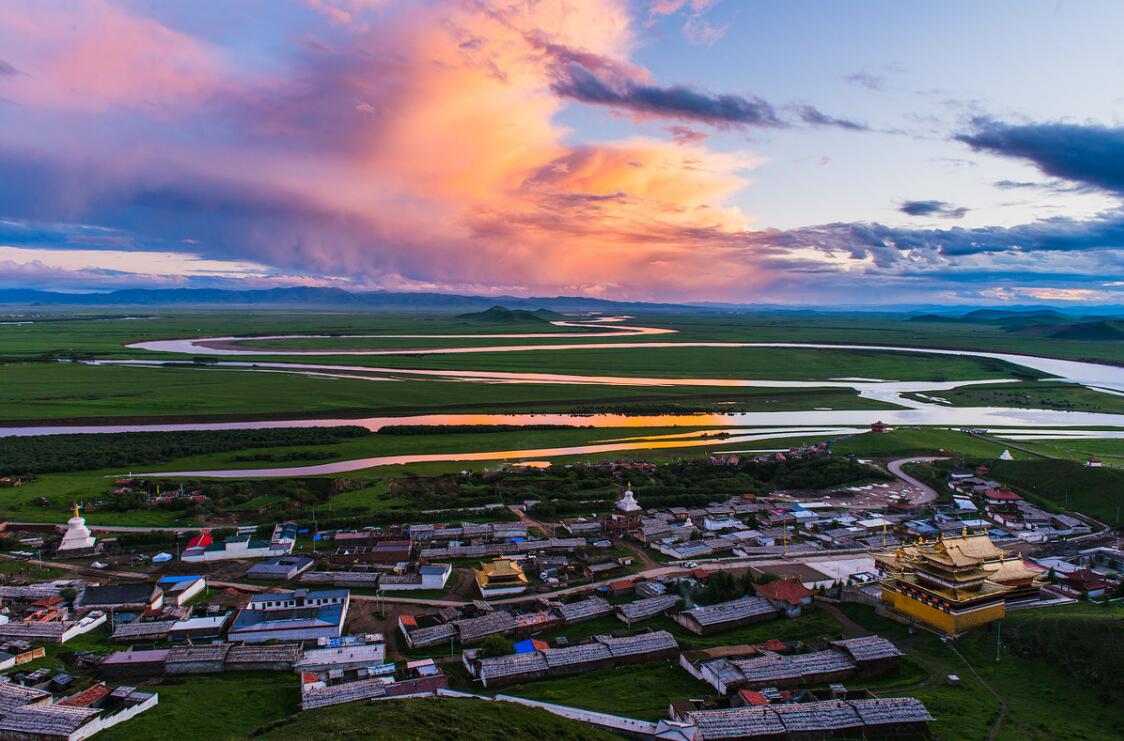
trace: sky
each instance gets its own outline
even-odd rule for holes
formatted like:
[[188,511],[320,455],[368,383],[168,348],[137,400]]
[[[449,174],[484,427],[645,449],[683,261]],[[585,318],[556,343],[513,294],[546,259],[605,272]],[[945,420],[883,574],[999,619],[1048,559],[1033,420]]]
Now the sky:
[[75,291],[175,287],[261,288],[295,286],[533,296],[577,295],[612,299],[810,305],[1124,304],[1124,66],[1124,4],[1117,2],[755,2],[747,0],[199,0],[185,4],[140,0],[6,0],[0,19],[0,286]]

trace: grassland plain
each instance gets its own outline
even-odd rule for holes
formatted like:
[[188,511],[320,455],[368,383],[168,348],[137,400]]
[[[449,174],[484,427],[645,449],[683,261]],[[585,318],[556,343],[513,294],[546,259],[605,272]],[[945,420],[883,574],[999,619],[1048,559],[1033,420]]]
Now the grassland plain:
[[439,412],[481,413],[511,411],[531,413],[564,411],[591,412],[785,411],[820,408],[885,410],[895,405],[859,397],[856,391],[844,388],[794,389],[710,387],[660,387],[524,384],[468,384],[447,380],[366,380],[214,368],[131,367],[66,364],[20,363],[0,366],[0,420],[24,424],[36,420],[80,420],[85,422],[141,419],[173,421],[297,418],[331,415],[347,418]]
[[[460,319],[456,314],[327,311],[314,309],[234,311],[229,309],[165,311],[148,307],[134,314],[153,318],[123,320],[121,309],[81,311],[44,310],[53,321],[0,327],[0,358],[12,358],[77,353],[101,356],[134,357],[152,354],[123,348],[128,343],[148,340],[207,336],[299,334],[517,334],[531,332],[557,332],[563,341],[586,341],[564,335],[586,333],[589,329],[557,327],[539,322],[501,324]],[[666,337],[688,341],[823,342],[973,349],[1124,363],[1124,350],[1118,342],[1055,339],[1010,332],[996,326],[948,322],[911,322],[902,315],[847,313],[831,313],[798,315],[775,313],[683,313],[641,312],[631,324],[665,327],[679,332]],[[466,340],[436,338],[422,341],[410,340],[410,346],[460,346]],[[539,344],[543,340],[511,338],[503,344]],[[647,337],[614,337],[613,342],[644,341]],[[404,346],[404,339],[385,339],[386,346]]]
[[[671,378],[761,379],[797,381],[813,381],[855,377],[892,380],[978,380],[1040,377],[1039,373],[994,359],[874,350],[737,347],[687,347],[629,348],[626,343],[606,349],[536,350],[425,355],[403,355],[316,357],[315,362],[333,362],[403,369],[466,370]],[[293,358],[279,355],[263,357],[284,362]]]
[[[112,477],[128,472],[254,468],[262,466],[295,466],[366,457],[457,452],[519,450],[577,445],[624,438],[689,433],[693,428],[584,428],[561,430],[533,430],[479,434],[438,434],[407,436],[373,434],[320,446],[300,445],[258,448],[177,458],[161,462],[89,471],[44,474],[21,488],[0,488],[0,513],[15,521],[55,522],[63,520],[73,501],[85,502],[104,497],[112,486]],[[950,430],[920,427],[881,434],[867,433],[838,439],[833,446],[835,454],[884,459],[937,454],[957,459],[995,461],[1007,446]],[[422,476],[504,466],[504,460],[474,461],[451,460],[375,467],[340,475],[361,485],[335,496],[321,508],[373,513],[402,506],[403,501],[385,497],[390,480],[411,472]],[[750,442],[732,442],[722,437],[713,437],[706,446],[665,448],[549,457],[558,466],[569,462],[629,459],[663,462],[721,452],[783,449],[825,439],[823,435],[804,435]],[[1076,483],[1069,487],[1070,505],[1091,507],[1079,511],[1111,517],[1110,478],[1120,473],[1111,468],[1085,469],[1074,463],[1073,469],[1089,491],[1078,492]],[[87,517],[93,525],[184,526],[199,524],[199,520],[178,511],[156,509],[125,512],[91,511]],[[242,519],[253,521],[258,509],[276,501],[265,496],[236,508]],[[307,461],[298,457],[278,464],[235,459],[263,455],[281,458],[309,454]],[[1100,441],[1104,450],[1124,453],[1124,441]],[[1047,504],[1065,509],[1065,492],[1059,489]],[[1034,459],[1034,455],[1013,449],[1015,462]],[[326,461],[317,455],[325,450],[333,455]],[[45,507],[34,502],[41,496],[49,502]],[[1049,449],[1037,441],[1025,445]],[[510,461],[522,460],[528,456],[512,455]],[[1065,481],[1064,474],[1051,480]],[[1053,496],[1031,492],[1029,496]]]
[[[938,397],[957,407],[1002,407],[1031,408],[1124,414],[1124,397],[1097,391],[1069,383],[1041,380],[1036,382],[972,385],[926,395]],[[907,397],[926,401],[930,400],[915,394],[906,394]]]

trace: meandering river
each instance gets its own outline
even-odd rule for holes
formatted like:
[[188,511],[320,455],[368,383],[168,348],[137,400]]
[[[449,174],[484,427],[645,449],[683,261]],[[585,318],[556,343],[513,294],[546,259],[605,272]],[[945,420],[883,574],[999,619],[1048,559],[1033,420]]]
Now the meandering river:
[[[379,381],[416,378],[477,383],[589,384],[608,385],[808,388],[851,387],[864,397],[894,403],[900,408],[883,410],[819,410],[714,414],[627,416],[611,414],[435,414],[359,419],[318,419],[167,424],[63,425],[0,428],[0,436],[143,431],[213,430],[359,425],[375,431],[386,425],[514,425],[563,424],[607,428],[695,427],[728,431],[723,444],[812,435],[824,437],[860,432],[877,418],[893,426],[923,425],[983,428],[993,433],[1040,437],[1079,435],[1116,438],[1124,436],[1124,414],[988,407],[958,407],[906,397],[902,394],[946,391],[973,383],[995,383],[1003,381],[898,381],[885,379],[839,378],[822,381],[784,381],[765,379],[662,378],[464,370],[409,369],[303,362],[216,360],[212,366],[230,371],[299,374]],[[794,348],[916,353],[995,359],[1055,376],[1059,379],[1112,394],[1124,394],[1124,367],[1011,353],[853,344],[753,342],[638,341],[427,348],[391,348],[360,350],[299,350],[240,347],[241,343],[266,340],[329,338],[316,335],[276,335],[268,337],[220,337],[149,341],[128,346],[153,352],[219,356],[270,356],[274,357],[416,355],[605,349],[664,348]],[[560,448],[374,457],[309,466],[236,470],[164,472],[168,476],[255,477],[335,474],[383,465],[431,461],[528,459],[643,449],[714,446],[718,440],[687,434],[664,438],[628,438]],[[332,339],[471,339],[604,338],[672,334],[676,330],[623,324],[630,317],[607,317],[586,321],[559,321],[556,325],[597,330],[592,332],[460,335],[348,335]],[[116,360],[97,363],[160,367],[188,361],[152,360]]]

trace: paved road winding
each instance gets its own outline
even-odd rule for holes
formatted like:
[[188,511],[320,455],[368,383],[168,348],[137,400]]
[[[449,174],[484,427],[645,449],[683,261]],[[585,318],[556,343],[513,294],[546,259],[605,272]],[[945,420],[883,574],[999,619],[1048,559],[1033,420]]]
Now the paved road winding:
[[916,500],[912,500],[912,504],[917,505],[927,504],[935,500],[938,496],[938,491],[902,471],[902,466],[914,463],[928,463],[941,460],[947,460],[947,457],[914,457],[891,461],[887,467],[891,474],[922,492],[922,496]]

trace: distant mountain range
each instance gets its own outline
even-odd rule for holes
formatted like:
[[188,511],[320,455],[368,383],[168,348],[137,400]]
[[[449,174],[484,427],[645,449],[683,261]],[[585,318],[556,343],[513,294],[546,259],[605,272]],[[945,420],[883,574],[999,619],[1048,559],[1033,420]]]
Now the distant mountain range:
[[789,316],[835,313],[897,314],[927,312],[913,317],[911,321],[995,322],[1068,323],[1077,321],[1120,320],[1124,315],[1124,306],[1065,306],[1064,313],[1051,306],[1009,306],[1002,309],[966,306],[956,308],[927,304],[864,305],[848,304],[793,306],[778,304],[742,304],[709,302],[665,303],[613,300],[575,296],[533,297],[464,295],[432,292],[351,292],[338,288],[291,287],[253,290],[189,288],[165,289],[125,289],[108,292],[69,293],[26,289],[0,289],[0,306],[171,307],[212,307],[235,306],[322,308],[369,310],[486,312],[496,306],[514,311],[591,312],[657,312],[661,311],[723,313],[765,312]]
[[1124,341],[1124,316],[1100,316],[1088,315],[1079,317],[1050,309],[1023,311],[988,309],[980,309],[956,316],[933,314],[924,314],[910,318],[910,322],[931,322],[992,325],[1001,327],[1008,332],[1062,339],[1088,341]]
[[701,309],[681,304],[614,301],[581,297],[557,297],[525,298],[510,296],[478,296],[421,292],[351,292],[336,288],[292,287],[255,290],[196,289],[126,289],[100,293],[65,293],[25,289],[0,289],[0,305],[41,306],[215,306],[241,305],[284,307],[288,306],[388,310],[434,310],[485,311],[497,305],[513,310],[596,311],[645,311]]

